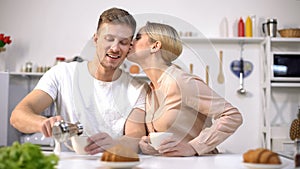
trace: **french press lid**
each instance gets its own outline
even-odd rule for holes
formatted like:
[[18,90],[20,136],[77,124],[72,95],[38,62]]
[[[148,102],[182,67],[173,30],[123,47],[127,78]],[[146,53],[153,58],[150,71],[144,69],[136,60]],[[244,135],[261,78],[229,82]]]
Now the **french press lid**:
[[277,19],[273,18],[269,18],[268,20],[267,18],[267,23],[270,23],[277,24]]

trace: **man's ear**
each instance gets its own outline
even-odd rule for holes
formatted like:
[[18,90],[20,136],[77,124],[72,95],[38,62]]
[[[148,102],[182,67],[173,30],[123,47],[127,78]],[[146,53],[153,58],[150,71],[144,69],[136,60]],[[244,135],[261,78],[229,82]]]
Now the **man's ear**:
[[98,36],[96,32],[93,36],[93,41],[95,46],[96,45],[98,40]]
[[161,42],[159,41],[154,42],[151,46],[151,53],[154,53],[161,49]]

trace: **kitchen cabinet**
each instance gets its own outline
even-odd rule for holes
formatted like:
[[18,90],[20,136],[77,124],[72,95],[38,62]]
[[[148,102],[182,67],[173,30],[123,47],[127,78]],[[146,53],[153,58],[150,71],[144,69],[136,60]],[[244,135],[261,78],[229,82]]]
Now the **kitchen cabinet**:
[[7,72],[0,72],[0,80],[1,78],[0,85],[0,109],[0,130],[1,128],[0,133],[1,137],[0,138],[0,146],[4,146],[7,145],[8,127],[9,120],[8,113],[8,97],[9,93],[7,89],[9,88],[9,77]]
[[298,108],[300,105],[300,81],[296,80],[293,81],[289,80],[275,81],[277,80],[272,79],[273,67],[272,58],[274,53],[300,53],[300,38],[266,38],[266,39],[263,45],[264,51],[264,57],[261,58],[262,68],[262,82],[261,86],[262,108],[262,126],[261,128],[262,138],[264,146],[275,151],[280,152],[289,153],[293,153],[293,143],[289,136],[289,132],[290,126],[293,120],[297,118]]
[[0,108],[1,106],[0,113],[1,116],[0,121],[0,129],[1,127],[0,134],[1,134],[0,141],[0,145],[4,146],[10,145],[15,141],[21,141],[21,138],[26,135],[17,131],[17,130],[10,125],[9,121],[12,110],[14,109],[18,102],[20,102],[22,98],[28,94],[35,86],[40,78],[44,73],[31,73],[9,72],[0,72],[0,87],[1,85],[0,92]]

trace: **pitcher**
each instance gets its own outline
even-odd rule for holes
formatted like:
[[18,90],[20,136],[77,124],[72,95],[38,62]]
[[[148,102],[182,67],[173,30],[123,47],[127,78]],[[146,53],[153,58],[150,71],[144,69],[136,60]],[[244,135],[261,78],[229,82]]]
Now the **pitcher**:
[[262,25],[262,29],[263,33],[265,36],[276,37],[277,29],[277,19],[267,19],[267,22],[263,23]]

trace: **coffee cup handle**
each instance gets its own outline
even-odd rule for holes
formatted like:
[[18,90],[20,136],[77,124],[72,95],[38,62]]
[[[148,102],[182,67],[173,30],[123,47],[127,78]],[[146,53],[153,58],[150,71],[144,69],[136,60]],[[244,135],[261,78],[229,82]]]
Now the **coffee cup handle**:
[[265,36],[265,24],[267,23],[263,23],[262,26],[262,31]]
[[[71,145],[70,145],[66,142],[64,142],[64,144],[69,150],[74,151],[75,151]],[[71,142],[71,144],[72,144],[72,143]]]

